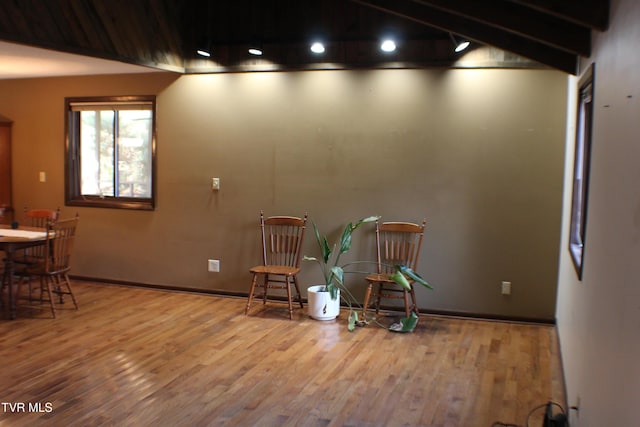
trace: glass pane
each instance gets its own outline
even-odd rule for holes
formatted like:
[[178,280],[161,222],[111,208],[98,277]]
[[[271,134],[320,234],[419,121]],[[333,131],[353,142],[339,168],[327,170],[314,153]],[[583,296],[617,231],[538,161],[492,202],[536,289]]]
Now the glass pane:
[[148,110],[119,110],[118,165],[118,197],[136,197],[151,198],[152,159],[152,145],[151,141],[152,129],[152,112]]
[[113,133],[114,125],[114,111],[81,111],[80,145],[81,173],[81,193],[85,195],[114,196],[113,175],[114,137]]
[[569,248],[572,259],[580,280],[582,279],[583,262],[585,239],[586,214],[588,191],[589,152],[591,143],[592,113],[593,107],[592,103],[593,93],[593,64],[581,79],[578,97],[578,105],[576,129],[576,141],[574,157],[574,172],[569,243]]

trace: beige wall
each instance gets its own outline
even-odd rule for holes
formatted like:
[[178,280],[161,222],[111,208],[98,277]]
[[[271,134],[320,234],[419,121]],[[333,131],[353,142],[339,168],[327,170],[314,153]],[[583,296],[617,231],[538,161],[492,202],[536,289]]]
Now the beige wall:
[[[168,74],[0,81],[0,113],[14,120],[14,206],[62,207],[66,215],[81,213],[81,228],[72,270],[75,275],[198,289],[246,292],[250,278],[246,269],[259,262],[258,213],[263,208],[267,215],[308,213],[322,229],[337,234],[345,222],[377,213],[387,220],[429,221],[419,272],[433,284],[435,291],[418,290],[421,308],[550,319],[554,317],[561,215],[567,83],[562,72],[538,70],[377,70],[256,73],[178,76]],[[155,212],[63,207],[63,101],[65,96],[154,94],[158,94],[158,203]],[[357,232],[352,258],[373,259],[371,226]],[[320,280],[315,265],[305,263],[301,277],[304,287]],[[207,273],[207,258],[221,259],[221,273]],[[509,297],[500,296],[500,281],[511,280],[514,293]],[[316,255],[315,241],[309,232],[304,253]],[[220,192],[210,191],[210,177],[221,177]],[[349,276],[357,293],[362,292],[362,277]],[[38,183],[38,171],[47,171],[48,182]]]
[[[594,125],[583,279],[578,281],[567,247],[571,195],[569,189],[565,196],[557,315],[569,405],[579,405],[579,412],[571,411],[571,427],[640,426],[640,417],[636,407],[640,393],[640,342],[638,338],[640,330],[640,169],[637,164],[640,157],[640,76],[640,56],[633,54],[640,40],[640,3],[635,0],[615,0],[611,2],[610,28],[606,33],[596,34],[593,40],[593,56],[584,61],[582,69],[595,62]],[[570,189],[573,153],[568,152],[566,188]],[[568,147],[573,148],[573,121],[568,133]],[[572,105],[568,115],[574,121],[575,111]]]

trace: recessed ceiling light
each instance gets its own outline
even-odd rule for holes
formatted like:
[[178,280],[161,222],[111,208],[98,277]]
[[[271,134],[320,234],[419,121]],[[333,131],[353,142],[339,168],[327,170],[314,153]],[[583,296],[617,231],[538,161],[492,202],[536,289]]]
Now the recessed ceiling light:
[[459,36],[455,36],[451,33],[449,33],[450,39],[451,39],[455,54],[456,53],[458,53],[468,48],[470,44],[471,43],[467,40]]
[[387,52],[392,52],[396,50],[396,45],[394,41],[390,39],[386,39],[381,43],[380,48],[382,51]]
[[310,49],[312,52],[318,54],[323,53],[325,52],[325,48],[322,42],[315,42],[311,45]]
[[470,44],[470,42],[468,41],[463,41],[457,45],[454,50],[456,53],[465,50]]
[[260,48],[253,47],[248,49],[249,54],[256,56],[260,56],[264,53],[263,52]]
[[204,49],[199,49],[196,51],[198,55],[205,57],[210,57],[211,55],[209,51]]

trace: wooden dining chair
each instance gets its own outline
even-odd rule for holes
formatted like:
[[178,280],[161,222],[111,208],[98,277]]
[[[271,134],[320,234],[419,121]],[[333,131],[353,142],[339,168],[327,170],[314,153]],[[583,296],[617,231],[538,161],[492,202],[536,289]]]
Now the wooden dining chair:
[[[49,224],[56,221],[60,215],[60,209],[53,210],[47,209],[30,209],[27,207],[24,208],[24,221],[22,225],[46,229]],[[27,248],[25,249],[15,256],[14,262],[21,264],[38,264],[44,260],[45,249],[43,245]]]
[[[257,288],[262,288],[262,294],[263,304],[266,304],[268,289],[286,289],[289,313],[289,318],[293,320],[293,307],[291,285],[295,287],[300,307],[303,307],[301,294],[296,275],[300,272],[301,250],[307,218],[307,213],[303,218],[288,216],[273,216],[265,219],[263,211],[260,215],[260,223],[262,243],[262,252],[263,264],[249,269],[253,275],[245,311],[247,315]],[[262,280],[257,279],[261,276]]]
[[45,228],[49,222],[55,221],[59,218],[60,214],[60,207],[55,210],[47,209],[31,209],[25,206],[24,211],[24,225],[41,228]]
[[376,222],[376,239],[377,273],[365,276],[368,283],[363,306],[363,314],[365,319],[371,298],[375,299],[375,311],[378,315],[381,298],[399,298],[404,300],[405,317],[409,317],[412,311],[419,316],[413,281],[409,280],[411,286],[410,291],[396,283],[389,277],[396,272],[395,265],[404,265],[416,271],[423,239],[426,219],[420,224],[405,222]]
[[56,317],[54,294],[60,296],[60,303],[63,303],[62,295],[70,295],[76,310],[78,309],[78,304],[72,290],[68,273],[70,269],[70,261],[72,256],[79,216],[77,215],[72,218],[50,222],[46,228],[48,236],[44,246],[46,255],[40,263],[25,265],[24,269],[16,271],[16,275],[22,277],[21,285],[26,282],[31,290],[31,281],[34,277],[40,280],[40,302],[44,300],[45,291],[50,305],[51,312],[54,318]]

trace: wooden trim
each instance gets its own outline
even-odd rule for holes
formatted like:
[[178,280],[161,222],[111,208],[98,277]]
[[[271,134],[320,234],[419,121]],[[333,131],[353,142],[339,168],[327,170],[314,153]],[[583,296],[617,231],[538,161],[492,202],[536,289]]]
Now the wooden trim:
[[[104,96],[70,97],[65,98],[65,133],[64,137],[65,145],[65,206],[77,206],[154,211],[157,199],[157,144],[156,95],[133,95],[131,96]],[[85,195],[81,194],[80,159],[79,149],[80,125],[79,110],[74,110],[73,104],[84,104],[109,104],[130,103],[149,104],[152,113],[151,124],[151,190],[150,197],[139,197]]]
[[[569,401],[566,378],[564,367],[564,359],[562,353],[562,347],[558,329],[555,335],[555,343],[559,360],[559,373],[562,384],[564,395],[564,399],[561,403],[568,411],[571,409],[575,409],[578,407],[570,406]],[[576,404],[574,401],[574,405]]]
[[[70,275],[71,279],[75,280],[109,284],[121,286],[136,287],[178,292],[213,295],[223,297],[246,298],[248,293],[213,289],[202,289],[188,288],[172,285],[163,285],[148,283],[125,281],[121,280]],[[420,314],[432,316],[499,321],[536,324],[555,325],[557,321],[554,319],[519,316],[512,316],[483,313],[461,311],[443,310],[428,310],[420,309]],[[381,310],[388,313],[402,313],[403,307],[380,306]],[[286,302],[286,297],[270,296],[271,300]],[[302,299],[306,303],[308,299]]]

